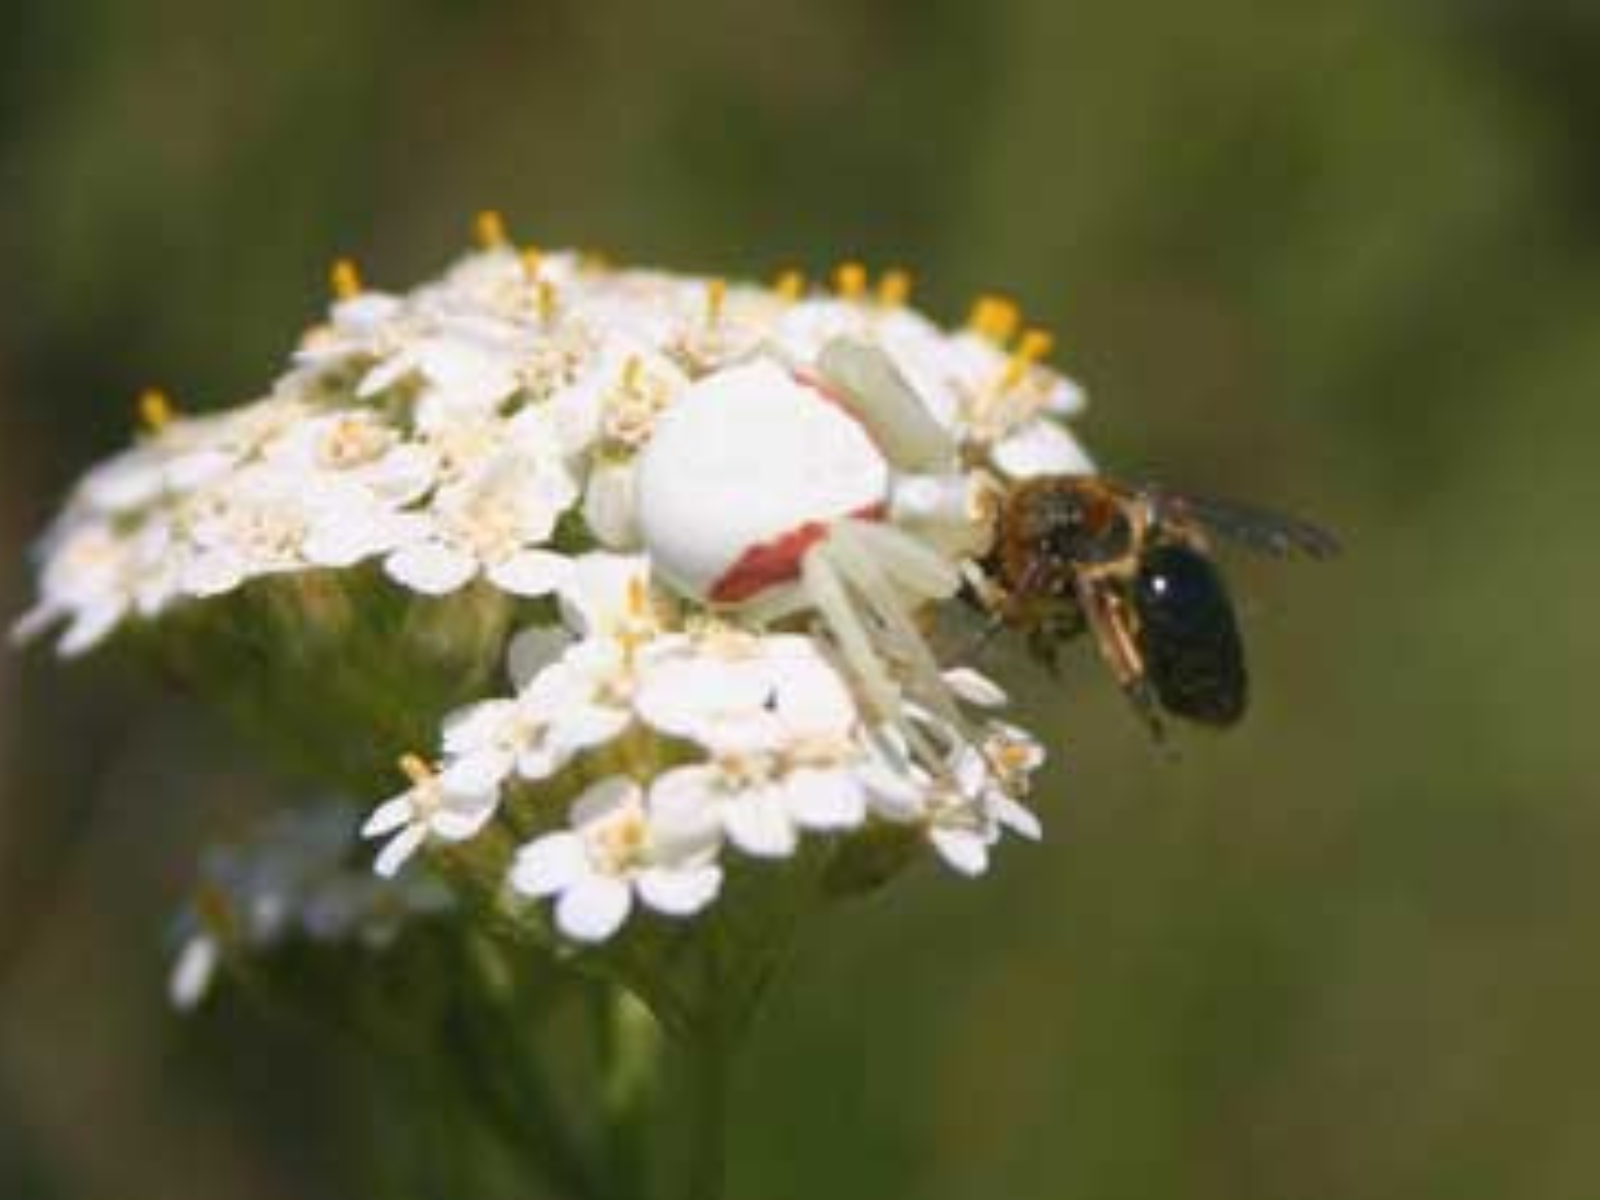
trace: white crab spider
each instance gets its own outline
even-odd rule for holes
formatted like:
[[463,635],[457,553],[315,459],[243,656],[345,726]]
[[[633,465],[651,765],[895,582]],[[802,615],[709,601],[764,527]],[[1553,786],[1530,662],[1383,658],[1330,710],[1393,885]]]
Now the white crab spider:
[[817,612],[878,716],[899,723],[903,697],[891,665],[906,669],[914,700],[957,722],[959,717],[914,617],[916,609],[954,594],[962,582],[959,567],[934,546],[977,548],[987,534],[987,518],[959,464],[958,444],[933,418],[882,350],[840,339],[823,348],[814,373],[766,355],[699,380],[662,415],[638,465],[639,530],[654,568],[671,587],[710,606],[737,607],[746,619],[771,622],[804,611]]

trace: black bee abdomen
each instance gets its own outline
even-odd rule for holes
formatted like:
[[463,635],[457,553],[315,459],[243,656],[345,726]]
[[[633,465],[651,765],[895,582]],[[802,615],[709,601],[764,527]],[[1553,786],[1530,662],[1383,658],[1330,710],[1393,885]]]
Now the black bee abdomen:
[[1238,722],[1246,708],[1248,688],[1243,646],[1228,593],[1219,572],[1206,557],[1184,546],[1164,545],[1142,556],[1132,595],[1138,622],[1137,640],[1148,677],[1163,708],[1178,716],[1210,725],[1227,726]]

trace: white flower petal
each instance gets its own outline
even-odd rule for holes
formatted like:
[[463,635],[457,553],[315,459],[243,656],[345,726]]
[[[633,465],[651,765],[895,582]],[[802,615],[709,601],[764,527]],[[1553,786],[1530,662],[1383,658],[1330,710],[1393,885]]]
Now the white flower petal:
[[1056,421],[1041,417],[1030,421],[1006,437],[995,443],[991,451],[992,460],[1000,470],[1013,478],[1026,478],[1054,474],[1083,474],[1095,471],[1093,462],[1068,430]]
[[857,776],[867,790],[868,799],[874,811],[887,819],[904,822],[916,819],[925,809],[927,784],[905,769],[898,769],[882,761],[870,760],[857,768]]
[[1086,407],[1087,399],[1084,389],[1073,380],[1061,376],[1055,380],[1043,405],[1054,416],[1070,416],[1082,411]]
[[650,792],[648,810],[650,821],[652,853],[656,858],[677,863],[714,856],[722,841],[722,821],[719,809],[723,798],[717,787],[717,771],[704,765],[673,769],[657,779]]
[[574,570],[562,588],[560,595],[571,624],[583,634],[594,634],[626,618],[636,591],[649,585],[649,559],[641,556],[593,552],[574,560]]
[[220,946],[213,937],[203,934],[189,939],[180,951],[169,978],[168,991],[169,1002],[180,1011],[191,1011],[198,1006],[208,992],[221,960]]
[[105,640],[126,615],[127,603],[119,598],[106,598],[75,612],[70,626],[57,644],[57,651],[60,656],[70,658],[82,655]]
[[638,784],[628,777],[618,775],[606,778],[591,785],[575,800],[571,808],[572,825],[580,829],[599,823],[619,814],[628,807],[639,803],[642,794]]
[[386,573],[397,582],[418,592],[429,595],[445,595],[460,589],[477,575],[480,565],[470,556],[435,541],[424,541],[397,550],[388,557],[385,563]]
[[384,514],[375,509],[341,506],[327,512],[308,534],[303,547],[306,559],[311,564],[333,568],[346,567],[390,548],[399,541],[399,529],[390,527]]
[[634,469],[631,462],[597,466],[590,475],[584,497],[583,513],[590,530],[601,543],[614,550],[628,550],[637,548],[639,541]]
[[556,894],[571,886],[589,871],[587,856],[581,837],[571,831],[562,831],[544,836],[521,847],[517,853],[510,875],[511,886],[524,895],[540,898]]
[[720,730],[726,732],[732,723],[749,719],[754,713],[769,716],[768,701],[773,697],[770,682],[759,670],[751,670],[748,665],[703,657],[671,659],[645,667],[635,695],[635,707],[643,719],[662,732],[712,743]]
[[581,704],[560,715],[552,726],[551,741],[562,751],[570,753],[595,746],[611,740],[621,734],[631,724],[632,714],[626,709]]
[[701,764],[672,768],[657,777],[650,789],[650,808],[657,821],[669,822],[690,819],[705,811],[715,802],[718,773],[714,768]]
[[10,632],[10,639],[14,645],[22,645],[33,640],[62,618],[63,612],[59,606],[48,601],[44,601],[37,604],[21,616],[14,624]]
[[442,808],[433,815],[429,823],[430,831],[442,840],[453,842],[465,841],[477,835],[493,816],[497,808],[497,797],[488,796],[452,797],[450,806]]
[[410,824],[401,829],[379,852],[373,868],[380,877],[389,878],[394,877],[423,844],[427,835],[427,828],[420,824]]
[[1038,817],[1034,812],[1003,793],[995,792],[990,799],[991,811],[994,818],[1001,826],[1030,841],[1039,841],[1043,835],[1043,827]]
[[715,899],[722,884],[722,870],[714,865],[688,869],[648,868],[640,872],[635,881],[641,900],[657,912],[672,916],[688,916],[700,911]]
[[521,751],[517,758],[516,772],[524,780],[535,782],[549,778],[560,772],[570,760],[570,755],[562,748],[553,747],[546,743],[542,742]]
[[396,354],[375,366],[364,375],[356,390],[356,397],[366,399],[386,390],[416,370],[416,359],[409,354]]
[[984,838],[975,831],[962,828],[935,827],[929,831],[929,840],[942,859],[957,872],[970,877],[982,875],[987,870],[989,857],[988,847]]
[[846,830],[856,828],[866,819],[866,803],[862,785],[846,770],[800,769],[792,773],[783,784],[783,794],[787,807],[795,822],[805,828],[815,830]]
[[369,816],[361,828],[361,835],[365,838],[383,837],[411,821],[414,813],[413,793],[408,791],[379,805]]
[[741,794],[729,800],[723,810],[723,820],[730,840],[747,854],[767,858],[784,858],[794,853],[798,843],[795,827],[777,794],[769,789]]
[[527,597],[538,597],[556,592],[570,576],[572,560],[565,556],[545,551],[525,550],[490,568],[488,578],[497,586],[516,595]]
[[517,706],[515,701],[502,699],[482,702],[455,711],[446,716],[443,726],[443,749],[448,756],[463,756],[493,748],[500,738],[508,722],[515,714]]
[[495,793],[512,772],[516,757],[508,751],[497,749],[484,749],[471,752],[449,762],[440,773],[439,782],[446,792],[461,795],[479,795]]
[[1007,705],[1008,697],[1004,690],[991,680],[977,671],[967,667],[959,667],[943,672],[943,679],[953,693],[964,702],[979,708],[999,708]]
[[234,547],[218,546],[192,560],[183,572],[182,585],[186,593],[197,598],[210,598],[226,594],[237,589],[251,572],[248,562]]
[[625,881],[610,876],[592,874],[582,877],[561,893],[556,910],[556,924],[563,933],[577,941],[595,943],[604,941],[614,934],[624,922],[631,908],[632,889]]

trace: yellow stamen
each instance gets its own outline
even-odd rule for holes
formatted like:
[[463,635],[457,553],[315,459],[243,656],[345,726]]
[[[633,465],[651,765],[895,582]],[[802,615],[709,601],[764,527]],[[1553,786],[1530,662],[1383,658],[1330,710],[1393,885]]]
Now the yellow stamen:
[[642,619],[649,614],[649,595],[648,586],[642,577],[634,576],[628,581],[626,597],[626,609],[629,616],[635,619]]
[[595,273],[602,273],[610,270],[612,264],[608,255],[602,251],[594,250],[584,250],[579,253],[579,266],[584,270]]
[[1015,773],[1026,769],[1033,761],[1033,752],[1027,745],[1019,743],[1005,743],[994,750],[994,757],[999,768],[1008,773]]
[[537,304],[540,317],[542,321],[548,324],[554,320],[557,314],[559,303],[558,293],[554,283],[548,280],[540,279],[537,283]]
[[353,299],[363,291],[363,282],[354,261],[346,257],[342,257],[335,260],[330,269],[329,280],[331,291],[336,299],[342,301]]
[[1004,297],[986,293],[975,300],[968,318],[968,325],[973,331],[1002,345],[1010,341],[1020,322],[1020,311],[1015,303]]
[[708,326],[715,326],[721,319],[726,299],[727,289],[726,280],[719,278],[713,278],[706,283],[706,322]]
[[168,395],[160,389],[151,387],[141,392],[137,401],[137,409],[140,423],[149,432],[158,433],[171,424],[175,414],[174,407]]
[[541,267],[542,259],[541,251],[537,247],[529,246],[522,249],[520,259],[524,272],[530,280],[537,279]]
[[909,272],[900,268],[893,268],[885,271],[878,284],[877,292],[880,303],[889,307],[897,307],[905,304],[911,293],[913,280]]
[[1055,341],[1048,332],[1040,329],[1029,329],[1023,335],[1007,366],[1001,385],[1005,391],[1020,384],[1030,369],[1051,352]]
[[858,261],[846,261],[836,267],[834,273],[835,286],[840,295],[847,299],[858,299],[866,290],[868,279],[866,268]]
[[805,295],[806,283],[803,273],[795,269],[785,269],[775,279],[772,286],[780,299],[791,303],[799,300]]
[[503,217],[497,210],[485,209],[476,214],[473,224],[474,239],[481,250],[492,250],[509,244],[509,239]]
[[416,754],[408,753],[398,759],[398,766],[401,771],[413,785],[419,787],[431,781],[434,777],[434,773],[425,760]]
[[636,355],[632,355],[625,361],[622,373],[622,387],[624,391],[631,392],[637,390],[641,377],[643,366],[641,358]]

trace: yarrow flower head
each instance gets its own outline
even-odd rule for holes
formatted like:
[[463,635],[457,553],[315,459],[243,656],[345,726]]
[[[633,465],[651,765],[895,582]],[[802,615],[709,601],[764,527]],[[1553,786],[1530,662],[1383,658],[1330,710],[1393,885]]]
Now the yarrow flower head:
[[[907,304],[907,276],[841,269],[836,288],[807,287],[791,273],[773,287],[602,265],[580,253],[521,250],[497,236],[434,281],[405,294],[368,290],[347,263],[335,271],[336,300],[263,399],[215,416],[187,417],[152,399],[137,444],[86,476],[41,544],[40,599],[16,628],[25,639],[59,628],[59,652],[72,657],[121,636],[157,643],[219,638],[233,648],[276,638],[260,658],[228,659],[227,686],[258,701],[293,664],[295,707],[357,765],[352,741],[403,762],[407,785],[364,819],[380,876],[406,876],[421,858],[550,945],[606,945],[644,913],[684,929],[771,877],[819,877],[874,844],[923,849],[964,876],[982,873],[1003,835],[1039,836],[1026,796],[1044,752],[1029,733],[995,718],[1005,693],[933,640],[932,616],[960,593],[993,538],[997,499],[1014,480],[1089,467],[1064,420],[1082,405],[1079,389],[1047,364],[1049,338],[1020,328],[1013,305],[985,297],[964,329],[946,331]],[[318,704],[361,693],[366,727],[325,719]]]
[[357,863],[357,808],[342,800],[276,814],[243,840],[209,849],[202,859],[193,900],[178,918],[179,948],[169,980],[169,996],[179,1008],[191,1009],[205,1000],[219,970],[230,957],[262,956],[297,943],[334,947],[353,944],[374,951],[385,951],[413,922],[442,916],[453,909],[452,895],[438,880],[418,873],[397,881],[380,878]]

